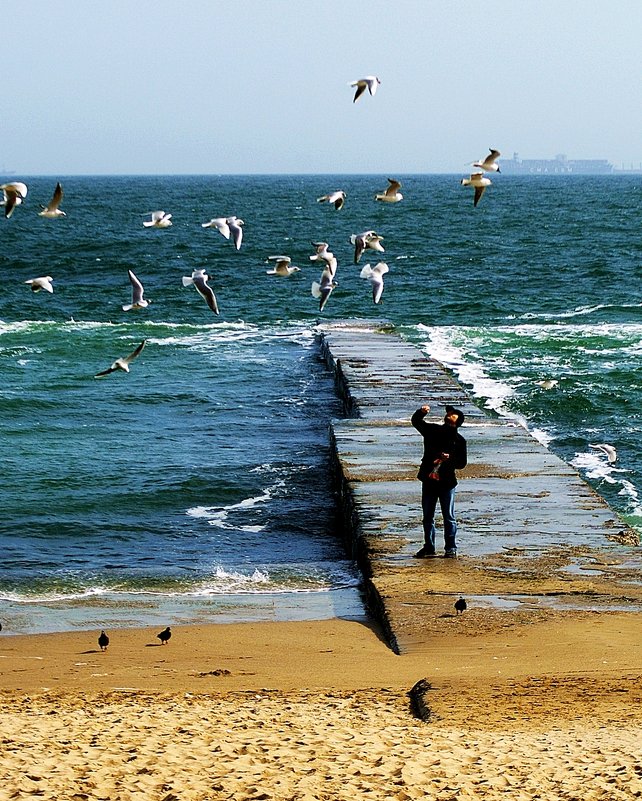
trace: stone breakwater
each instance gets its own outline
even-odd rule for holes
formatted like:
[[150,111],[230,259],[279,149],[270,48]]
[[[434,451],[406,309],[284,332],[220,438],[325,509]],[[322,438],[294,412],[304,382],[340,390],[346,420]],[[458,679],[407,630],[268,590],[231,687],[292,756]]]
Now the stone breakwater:
[[[452,601],[461,594],[468,598],[469,610],[483,611],[486,620],[500,616],[508,625],[546,615],[600,611],[642,611],[642,561],[637,537],[572,467],[546,448],[513,420],[493,416],[477,407],[460,384],[442,366],[396,334],[391,324],[370,322],[321,323],[319,330],[321,354],[332,371],[346,417],[332,421],[331,438],[345,545],[363,572],[367,605],[381,624],[392,649],[401,653],[422,646],[441,618],[453,616]],[[457,504],[459,559],[414,560],[413,555],[422,542],[420,486],[416,476],[422,452],[421,437],[409,423],[413,410],[426,403],[432,408],[428,419],[442,420],[446,403],[460,407],[467,417],[462,432],[468,442],[469,466],[459,473]]]

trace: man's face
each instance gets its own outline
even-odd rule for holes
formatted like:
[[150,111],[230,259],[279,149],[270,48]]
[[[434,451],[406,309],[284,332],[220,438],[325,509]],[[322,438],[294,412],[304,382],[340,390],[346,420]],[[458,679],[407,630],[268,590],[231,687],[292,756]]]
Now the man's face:
[[455,428],[459,419],[459,415],[455,411],[445,415],[445,423]]

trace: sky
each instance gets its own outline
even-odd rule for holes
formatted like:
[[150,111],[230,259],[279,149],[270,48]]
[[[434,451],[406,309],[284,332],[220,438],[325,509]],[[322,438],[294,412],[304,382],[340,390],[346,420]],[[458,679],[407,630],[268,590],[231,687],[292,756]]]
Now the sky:
[[[493,147],[505,157],[550,158],[562,152],[570,158],[606,158],[617,167],[639,166],[642,159],[642,0],[367,0],[106,0],[33,0],[0,5],[0,24],[4,49],[0,110],[3,122],[0,169],[22,175],[327,173],[461,173]],[[366,94],[355,104],[350,81],[373,74],[382,81],[374,98]]]

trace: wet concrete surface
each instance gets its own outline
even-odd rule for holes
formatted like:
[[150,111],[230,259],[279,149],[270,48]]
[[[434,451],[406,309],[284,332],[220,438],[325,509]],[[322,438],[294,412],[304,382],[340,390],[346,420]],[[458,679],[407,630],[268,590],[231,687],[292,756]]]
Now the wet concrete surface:
[[[447,369],[399,337],[386,321],[323,323],[319,328],[321,352],[332,373],[347,416],[332,422],[331,433],[346,547],[362,568],[368,605],[381,622],[394,650],[405,653],[429,634],[432,619],[451,598],[466,595],[470,605],[495,613],[532,616],[576,612],[642,610],[642,555],[638,538],[574,469],[532,437],[522,426],[479,409]],[[426,402],[432,408],[427,420],[441,422],[446,403],[460,407],[467,417],[461,432],[467,440],[469,465],[460,472],[456,500],[459,558],[418,560],[412,556],[423,543],[420,502],[421,486],[416,476],[423,449],[422,438],[409,422],[413,412]],[[442,534],[438,515],[438,548]]]

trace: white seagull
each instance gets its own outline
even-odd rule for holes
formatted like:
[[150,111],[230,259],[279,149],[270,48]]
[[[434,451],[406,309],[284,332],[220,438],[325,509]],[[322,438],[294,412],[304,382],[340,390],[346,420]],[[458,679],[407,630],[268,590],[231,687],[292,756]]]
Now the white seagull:
[[374,96],[378,86],[381,82],[377,76],[367,76],[366,77],[350,82],[348,85],[352,87],[356,87],[356,91],[353,99],[353,103],[357,101],[365,91],[367,87],[370,95]]
[[358,234],[352,234],[349,241],[355,246],[354,263],[357,265],[365,249],[371,249],[380,252],[385,252],[381,242],[383,237],[379,235],[373,230],[369,230]]
[[500,172],[500,168],[496,161],[501,154],[497,149],[490,148],[490,153],[482,160],[473,163],[472,166],[477,167],[487,172]]
[[193,284],[199,293],[205,300],[210,309],[216,314],[219,314],[219,311],[216,297],[212,289],[207,282],[209,277],[204,269],[193,270],[192,276],[183,276],[182,279],[183,286],[186,287]]
[[40,205],[42,210],[37,214],[46,218],[53,219],[66,216],[65,212],[59,209],[59,206],[63,198],[63,191],[61,183],[57,182],[52,198],[47,206]]
[[54,292],[52,284],[53,278],[50,276],[43,276],[39,277],[25,281],[26,284],[30,284],[32,292],[37,292],[44,290],[50,293]]
[[403,199],[403,195],[398,191],[402,184],[396,180],[388,178],[389,186],[381,193],[375,194],[375,200],[388,203],[395,203],[399,202]]
[[144,339],[128,356],[116,359],[109,368],[98,373],[94,377],[96,378],[104,376],[116,371],[119,370],[129,373],[129,365],[142,351],[146,342]]
[[380,302],[384,287],[383,279],[383,275],[389,271],[388,265],[384,262],[380,262],[373,268],[368,264],[363,267],[360,273],[360,277],[369,280],[372,285],[373,300],[376,305]]
[[300,267],[291,264],[291,258],[288,256],[270,256],[268,259],[276,261],[274,269],[266,271],[266,275],[288,276],[295,272],[300,271]]
[[122,306],[123,311],[126,311],[145,308],[149,305],[150,301],[144,299],[144,289],[141,282],[131,270],[127,270],[132,287],[132,303]]
[[471,174],[470,178],[465,178],[461,179],[461,185],[466,186],[473,186],[475,190],[474,197],[474,207],[477,206],[487,186],[490,186],[492,182],[484,176],[482,172],[478,172]]
[[203,228],[216,228],[221,234],[224,238],[229,240],[230,236],[230,229],[227,220],[227,218],[223,217],[213,218],[209,222],[201,224]]
[[142,222],[145,227],[166,228],[172,225],[171,219],[172,215],[161,210],[151,212],[151,220]]
[[603,443],[598,444],[589,444],[590,448],[598,450],[602,452],[607,456],[607,460],[609,464],[613,464],[617,459],[617,454],[616,450],[613,446]]
[[346,196],[345,191],[341,190],[336,191],[332,192],[317,198],[317,202],[327,202],[334,205],[336,210],[340,210],[343,206],[345,202]]
[[319,311],[323,310],[332,291],[338,285],[334,280],[334,275],[336,271],[336,265],[334,272],[329,265],[324,268],[319,282],[312,282],[311,289],[311,293],[313,297],[319,299]]
[[236,250],[240,250],[243,236],[242,226],[244,225],[244,221],[236,216],[231,216],[226,219],[227,224],[235,246]]
[[28,189],[24,183],[20,182],[10,182],[0,185],[3,192],[3,200],[0,205],[4,205],[5,209],[4,214],[5,218],[10,218],[16,206],[21,204],[26,197]]
[[315,254],[308,258],[312,261],[322,260],[329,264],[335,259],[334,254],[328,250],[329,246],[327,242],[312,242],[312,245],[315,249]]

